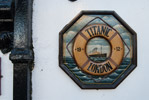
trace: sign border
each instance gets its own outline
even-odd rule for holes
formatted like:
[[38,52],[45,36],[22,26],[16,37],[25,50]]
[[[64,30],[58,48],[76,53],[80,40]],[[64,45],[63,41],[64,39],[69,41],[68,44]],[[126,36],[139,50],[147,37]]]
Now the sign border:
[[[89,11],[83,10],[85,11],[82,11],[69,23],[59,32],[59,65],[61,69],[62,67],[62,71],[63,69],[65,73],[66,72],[69,76],[80,88],[85,89],[113,89],[117,87],[136,67],[137,65],[137,35],[135,31],[118,15],[115,11]],[[123,74],[117,81],[112,84],[109,85],[105,84],[96,84],[98,85],[92,84],[84,84],[72,73],[71,72],[63,63],[63,35],[77,20],[83,15],[102,15],[100,14],[105,15],[113,15],[127,30],[133,35],[132,39],[133,43],[132,47],[133,49],[133,54],[132,63],[128,69]]]

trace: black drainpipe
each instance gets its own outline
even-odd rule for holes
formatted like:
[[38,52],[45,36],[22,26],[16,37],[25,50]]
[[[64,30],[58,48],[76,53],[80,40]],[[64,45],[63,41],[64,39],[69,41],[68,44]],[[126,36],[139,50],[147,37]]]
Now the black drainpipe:
[[5,1],[0,1],[0,43],[0,49],[4,54],[10,52],[11,52],[10,57],[11,62],[12,60],[13,66],[13,100],[29,100],[33,99],[31,97],[32,91],[31,74],[34,64],[34,55],[32,41],[32,12],[33,0],[3,0]]
[[14,65],[13,66],[14,73],[13,78],[13,100],[31,100],[31,95],[32,91],[31,84],[31,70],[32,72],[34,58],[32,40],[32,6],[33,1],[31,0],[15,0],[15,6],[14,23],[14,34],[13,45],[13,49],[11,50],[10,59]]

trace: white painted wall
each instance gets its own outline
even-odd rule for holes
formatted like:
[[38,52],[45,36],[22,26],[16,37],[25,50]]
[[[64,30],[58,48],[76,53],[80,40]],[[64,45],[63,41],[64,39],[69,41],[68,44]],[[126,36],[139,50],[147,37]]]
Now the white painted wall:
[[[72,3],[67,0],[34,0],[33,26],[33,38],[35,57],[35,68],[33,71],[33,75],[32,79],[33,85],[33,95],[32,93],[33,100],[110,100],[108,99],[115,100],[149,100],[149,95],[148,97],[149,89],[149,82],[148,73],[149,69],[148,65],[149,47],[147,46],[149,41],[149,36],[148,32],[149,26],[149,0],[79,0],[76,2]],[[80,89],[77,85],[58,65],[58,45],[59,33],[65,25],[73,19],[81,10],[115,10],[132,28],[136,31],[138,38],[138,65],[136,69],[115,89],[111,90],[84,90]],[[3,74],[2,83],[2,96],[0,96],[0,100],[12,100],[12,75],[13,73],[12,68],[12,64],[9,60],[9,54],[4,55],[0,53],[0,55],[2,58],[2,76]]]
[[4,55],[0,52],[1,61],[2,73],[1,73],[3,77],[1,80],[1,84],[2,90],[1,88],[2,95],[0,96],[0,100],[14,100],[12,99],[13,97],[13,65],[9,59],[9,54],[6,54]]
[[[33,72],[33,100],[107,100],[111,99],[112,100],[149,100],[149,85],[148,71],[149,71],[147,55],[149,55],[148,50],[149,52],[149,47],[147,47],[147,42],[149,42],[149,36],[148,32],[149,26],[149,0],[79,0],[76,2],[72,3],[67,0],[35,0],[34,3],[33,29],[33,36],[35,56],[35,68]],[[59,33],[63,27],[73,19],[81,10],[114,10],[138,33],[138,66],[115,90],[83,90],[78,87],[76,83],[74,83],[72,79],[58,66],[58,41]]]

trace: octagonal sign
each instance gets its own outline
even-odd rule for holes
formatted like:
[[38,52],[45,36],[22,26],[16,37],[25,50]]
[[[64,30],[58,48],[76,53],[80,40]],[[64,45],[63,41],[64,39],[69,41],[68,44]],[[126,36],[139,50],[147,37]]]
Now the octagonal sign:
[[89,88],[98,89],[105,89],[107,88],[112,89],[118,86],[136,66],[137,64],[137,45],[136,34],[118,15],[113,11],[83,11],[77,16],[67,25],[64,28],[60,33],[59,48],[59,63],[61,68],[83,89],[91,89]]

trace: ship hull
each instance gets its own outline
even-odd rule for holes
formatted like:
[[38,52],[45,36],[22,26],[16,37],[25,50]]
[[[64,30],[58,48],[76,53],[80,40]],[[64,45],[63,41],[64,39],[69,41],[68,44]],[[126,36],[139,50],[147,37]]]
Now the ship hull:
[[88,55],[91,57],[107,57],[107,54],[95,54],[93,55]]

